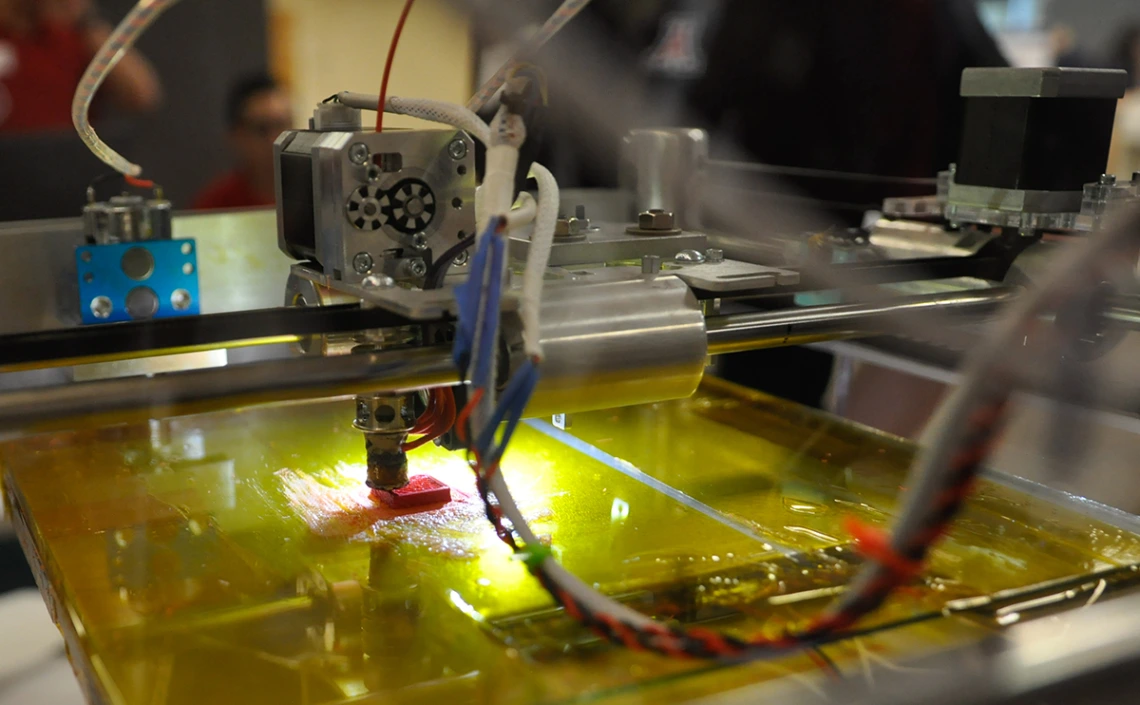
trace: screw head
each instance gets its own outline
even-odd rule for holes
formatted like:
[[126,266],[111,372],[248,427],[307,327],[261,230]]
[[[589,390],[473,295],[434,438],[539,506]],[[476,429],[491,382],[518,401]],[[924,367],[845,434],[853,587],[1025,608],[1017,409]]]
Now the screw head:
[[468,155],[468,147],[465,141],[457,138],[448,145],[448,154],[455,160],[462,160]]
[[641,268],[642,273],[646,275],[655,275],[660,273],[661,269],[661,258],[656,255],[645,255],[642,257]]
[[395,281],[390,277],[382,275],[370,275],[363,280],[362,285],[367,289],[376,289],[391,288],[395,286]]
[[423,232],[417,233],[413,236],[412,241],[413,247],[418,250],[425,250],[428,246],[428,238]]
[[674,258],[674,261],[678,263],[689,264],[699,264],[705,262],[705,255],[697,250],[690,249],[688,250],[683,250],[677,253]]
[[408,271],[412,276],[419,277],[424,276],[427,272],[427,266],[422,259],[416,259],[410,261],[408,265]]
[[639,214],[638,225],[642,230],[672,230],[676,228],[674,213],[660,209],[652,209]]
[[90,309],[92,313],[96,318],[103,319],[109,318],[113,310],[113,305],[110,299],[105,296],[97,296],[90,302]]
[[1113,185],[1116,183],[1116,179],[1115,175],[1109,174],[1104,174],[1099,177],[1099,185]]
[[365,144],[359,142],[352,145],[349,150],[349,158],[352,163],[361,166],[367,163],[371,156],[370,148]]
[[189,292],[185,289],[176,289],[171,295],[171,304],[174,309],[178,311],[184,311],[189,309],[192,302],[192,298]]
[[366,274],[370,273],[373,267],[374,263],[372,256],[368,253],[362,252],[356,254],[353,259],[353,269],[359,274]]
[[705,255],[707,263],[722,263],[725,258],[725,254],[722,249],[714,248],[710,248],[705,251]]
[[358,400],[356,407],[356,419],[359,424],[367,424],[370,418],[370,411],[367,403],[362,400]]
[[469,262],[470,258],[470,254],[468,250],[464,250],[457,255],[454,260],[453,265],[461,267],[466,266]]

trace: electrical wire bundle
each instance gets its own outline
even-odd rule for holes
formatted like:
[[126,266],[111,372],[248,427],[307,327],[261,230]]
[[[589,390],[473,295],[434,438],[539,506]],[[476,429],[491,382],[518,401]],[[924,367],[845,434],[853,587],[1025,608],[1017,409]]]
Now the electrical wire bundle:
[[[576,578],[555,561],[549,548],[534,535],[514,501],[498,466],[536,382],[541,353],[537,335],[539,307],[528,303],[528,294],[541,295],[544,253],[533,243],[524,276],[523,319],[534,338],[527,341],[528,362],[509,383],[493,413],[478,420],[476,410],[495,396],[492,379],[471,377],[475,393],[459,417],[460,438],[470,444],[479,492],[496,533],[509,546],[567,614],[611,643],[674,657],[739,661],[777,656],[842,640],[859,634],[852,630],[859,620],[880,607],[896,588],[918,577],[931,548],[944,534],[970,494],[983,464],[1001,433],[1017,378],[1008,353],[1037,325],[1040,316],[1074,293],[1097,284],[1099,268],[1094,266],[1140,230],[1140,211],[1118,227],[1094,237],[1088,245],[1076,249],[1022,301],[971,356],[963,383],[944,406],[934,438],[911,470],[903,511],[891,535],[852,521],[847,526],[867,564],[841,597],[802,630],[775,637],[739,638],[710,631],[660,623],[609,598]],[[473,316],[488,320],[497,315],[489,309],[489,299],[460,311],[461,325]],[[535,167],[540,193],[537,232],[543,231],[542,181]],[[476,419],[469,434],[466,427],[468,419]],[[498,424],[506,424],[497,436]]]
[[423,446],[441,437],[451,429],[456,419],[457,411],[453,391],[449,388],[433,388],[428,393],[428,401],[426,410],[419,417],[408,435],[419,435],[418,439],[404,442],[402,449],[407,452]]
[[[501,317],[502,267],[505,263],[506,247],[503,236],[507,222],[502,216],[489,224],[471,260],[469,279],[455,290],[459,313],[453,357],[459,368],[468,370],[473,392],[468,403],[456,420],[457,435],[473,456],[472,467],[476,475],[476,484],[487,515],[499,537],[516,551],[519,547],[503,523],[503,513],[491,496],[490,483],[497,471],[503,455],[521,419],[539,378],[537,359],[529,357],[513,376],[496,402],[496,367],[494,363],[498,341],[498,329]],[[490,408],[485,418],[478,418],[478,410]]]
[[1016,307],[1012,314],[996,324],[994,332],[971,356],[961,385],[944,406],[933,438],[912,469],[904,508],[892,537],[851,521],[848,526],[868,564],[839,600],[802,631],[771,638],[742,639],[704,630],[661,624],[609,598],[572,576],[553,559],[550,549],[537,539],[518,510],[498,469],[501,452],[489,458],[483,448],[476,456],[475,466],[489,516],[499,536],[510,546],[566,613],[608,641],[629,648],[683,658],[706,658],[733,661],[778,656],[791,650],[815,647],[858,635],[850,630],[860,619],[878,608],[896,587],[919,576],[930,548],[945,532],[970,493],[983,464],[1001,432],[1019,377],[1009,351],[1038,326],[1042,315],[1101,281],[1106,262],[1117,256],[1121,244],[1140,237],[1140,209],[1114,227],[1074,249]]
[[494,383],[494,363],[496,340],[500,317],[500,307],[506,247],[501,236],[504,221],[500,219],[488,225],[470,262],[470,273],[467,281],[455,289],[458,312],[453,358],[458,368],[467,370],[474,389],[484,389]]

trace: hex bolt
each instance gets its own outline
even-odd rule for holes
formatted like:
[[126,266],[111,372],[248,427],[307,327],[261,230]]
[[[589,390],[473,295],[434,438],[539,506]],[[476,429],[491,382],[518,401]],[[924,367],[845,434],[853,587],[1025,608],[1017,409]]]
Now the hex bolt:
[[371,156],[370,149],[366,144],[358,142],[352,145],[349,150],[349,158],[352,163],[361,166],[365,165],[369,160]]
[[570,220],[565,218],[560,217],[556,222],[555,231],[555,237],[566,237],[572,235],[571,231]]
[[713,264],[718,264],[723,262],[725,258],[725,254],[722,249],[714,248],[710,248],[705,251],[706,262]]
[[455,160],[462,160],[468,155],[468,147],[465,141],[461,139],[454,139],[448,146],[448,154]]
[[652,209],[639,214],[638,224],[641,229],[649,231],[658,230],[675,230],[675,218],[673,213],[662,209]]
[[356,253],[353,259],[353,269],[359,274],[366,274],[370,273],[373,267],[374,263],[372,256],[366,252]]
[[656,275],[660,273],[662,264],[660,256],[654,255],[643,255],[641,263],[641,270],[643,275]]

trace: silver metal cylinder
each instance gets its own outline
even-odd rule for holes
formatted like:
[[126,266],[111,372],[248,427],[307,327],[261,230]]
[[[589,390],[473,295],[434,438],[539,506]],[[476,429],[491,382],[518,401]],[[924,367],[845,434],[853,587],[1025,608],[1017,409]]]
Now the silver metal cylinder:
[[[284,306],[288,307],[303,306],[332,306],[342,304],[358,303],[358,299],[321,285],[309,278],[300,276],[294,270],[289,276],[286,285]],[[294,343],[297,351],[305,355],[320,355],[329,356],[351,354],[355,349],[366,341],[366,337],[358,332],[345,332],[343,333],[308,335],[302,336]]]
[[699,229],[701,225],[700,213],[702,172],[708,159],[709,141],[706,131],[693,128],[635,129],[624,139],[621,172],[621,187],[633,195],[634,214],[658,208],[673,213],[678,227],[685,229]]
[[926,316],[932,313],[953,314],[987,314],[1014,300],[1020,288],[1003,286],[988,289],[899,297],[879,302],[830,305],[711,317],[706,321],[709,354],[721,354],[796,345],[889,333],[892,328],[883,324],[892,318],[896,323],[908,316]]
[[707,353],[704,319],[697,301],[686,285],[674,276],[625,282],[549,287],[544,297],[541,320],[541,336],[545,359],[538,388],[527,410],[529,417],[655,402],[686,397],[695,391],[703,375]]
[[398,392],[454,384],[460,381],[448,348],[425,348],[325,358],[307,357],[147,377],[133,377],[0,393],[0,430],[22,429],[59,418],[63,427],[73,427],[78,416],[84,425],[98,426],[105,422],[120,423],[128,419],[125,412],[141,412],[140,418],[154,418],[222,410],[253,404],[323,398],[352,394]]
[[1126,306],[1114,305],[1109,308],[1105,316],[1112,324],[1126,330],[1134,332],[1140,332],[1140,309],[1133,306]]
[[116,196],[105,202],[90,203],[83,209],[85,235],[98,244],[109,244],[172,239],[172,207],[169,201],[157,199],[146,199],[140,196]]

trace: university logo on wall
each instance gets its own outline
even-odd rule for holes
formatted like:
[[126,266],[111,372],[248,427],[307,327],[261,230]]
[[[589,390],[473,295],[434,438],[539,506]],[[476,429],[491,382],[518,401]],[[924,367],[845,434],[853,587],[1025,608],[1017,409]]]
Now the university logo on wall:
[[704,74],[705,58],[702,43],[706,22],[703,16],[693,13],[673,13],[664,18],[657,41],[647,54],[645,61],[646,66],[651,72],[675,78],[693,78]]

